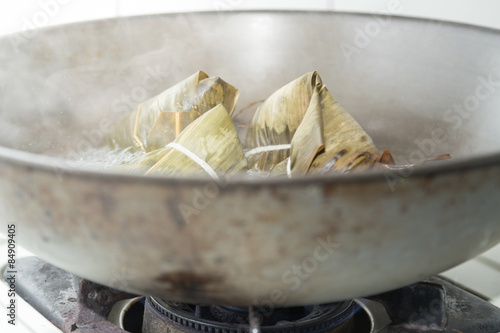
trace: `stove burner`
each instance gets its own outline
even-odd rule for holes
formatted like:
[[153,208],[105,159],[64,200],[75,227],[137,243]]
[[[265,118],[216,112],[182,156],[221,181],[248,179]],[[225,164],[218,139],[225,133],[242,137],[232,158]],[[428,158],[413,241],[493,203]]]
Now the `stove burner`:
[[[201,305],[186,304],[168,301],[152,297],[148,297],[145,308],[143,333],[164,332],[178,333],[182,332],[227,333],[237,333],[254,332],[254,329],[250,330],[249,322],[251,317],[249,309],[229,306]],[[353,332],[350,320],[359,307],[352,301],[342,302],[318,305],[283,308],[276,309],[270,313],[264,312],[257,312],[260,323],[260,332],[265,333],[269,332],[276,333],[318,333],[322,332],[337,333],[348,333]]]
[[[123,323],[109,322],[110,314],[120,300],[131,299],[136,296],[96,284],[64,271],[35,257],[17,259],[18,282],[16,286],[16,293],[63,332],[112,333],[128,332],[141,333],[223,333],[245,333],[251,331],[279,333],[303,332],[312,333],[444,333],[448,332],[477,333],[487,333],[500,332],[500,309],[458,286],[438,277],[432,277],[418,283],[380,294],[354,300],[356,304],[348,302],[276,310],[271,317],[261,312],[262,324],[259,328],[259,316],[255,308],[248,309],[225,306],[198,306],[170,302],[148,297],[144,307],[140,304],[133,310],[124,312]],[[142,314],[144,319],[142,332],[140,318]],[[127,332],[116,325],[123,325]],[[221,321],[230,321],[226,325]],[[8,274],[5,269],[4,278]]]

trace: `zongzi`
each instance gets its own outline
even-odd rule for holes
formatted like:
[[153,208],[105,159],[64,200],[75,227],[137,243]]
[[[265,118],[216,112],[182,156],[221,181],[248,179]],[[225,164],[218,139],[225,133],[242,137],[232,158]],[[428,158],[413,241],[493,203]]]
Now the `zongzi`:
[[140,104],[137,109],[116,124],[104,140],[104,144],[112,148],[123,148],[132,147],[148,152],[160,148],[173,141],[180,132],[195,119],[219,104],[223,105],[232,115],[239,96],[239,90],[218,77],[209,77],[204,71],[199,71],[158,95]]
[[[241,144],[232,117],[239,94],[239,90],[217,77],[211,78],[204,71],[199,71],[160,94],[140,104],[134,112],[117,124],[104,143],[114,148],[120,148],[145,153],[115,168],[143,175],[208,175],[217,180],[222,175],[232,175],[239,171],[250,169],[273,176],[285,175],[289,177],[311,174],[342,174],[374,168],[393,170],[411,168],[419,164],[397,166],[388,150],[380,154],[373,141],[360,125],[334,98],[323,83],[317,72],[310,72],[292,81],[269,96],[257,109],[247,135],[245,150]],[[440,155],[427,160],[448,158],[450,155]]]
[[[275,92],[266,100],[257,111],[247,136],[247,157],[251,168],[271,172],[273,176],[286,174],[290,177],[296,175],[335,173],[341,174],[369,169],[375,166],[390,169],[397,168],[388,150],[380,154],[372,140],[357,121],[334,99],[316,72],[311,72],[291,82]],[[428,160],[447,158],[450,155],[439,155]]]
[[310,72],[282,87],[265,100],[256,112],[247,136],[247,149],[246,156],[248,159],[249,167],[261,170],[270,171],[276,165],[287,158],[289,155],[291,140],[302,120],[307,110],[314,90],[316,85],[321,83],[321,79],[316,72]]
[[194,121],[183,130],[175,140],[163,147],[136,158],[118,168],[135,173],[153,175],[157,174],[166,175],[208,175],[217,180],[221,174],[230,175],[247,168],[247,163],[236,129],[228,112],[223,105],[219,104]]

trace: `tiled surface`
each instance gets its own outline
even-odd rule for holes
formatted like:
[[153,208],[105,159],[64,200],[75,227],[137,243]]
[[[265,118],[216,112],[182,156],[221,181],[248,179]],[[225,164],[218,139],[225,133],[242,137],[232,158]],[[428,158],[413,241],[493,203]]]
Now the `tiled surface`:
[[451,269],[441,274],[442,275],[451,280],[463,285],[492,300],[495,299],[500,298],[500,245],[499,245],[472,260]]
[[482,254],[481,257],[483,257],[489,259],[494,262],[500,265],[500,245],[497,245],[497,246]]
[[500,308],[500,297],[498,297],[494,299],[493,298],[492,302],[494,305]]
[[[2,309],[0,318],[0,332],[4,333],[58,333],[62,332],[36,311],[20,297],[16,297],[16,308],[17,317],[15,326],[8,324],[4,313],[9,301],[8,294],[8,288],[3,278],[3,273],[0,273],[0,308]],[[3,272],[6,262],[5,256],[7,247],[6,237],[2,234],[0,234],[0,260],[0,272]],[[17,246],[17,258],[33,255],[31,253]]]

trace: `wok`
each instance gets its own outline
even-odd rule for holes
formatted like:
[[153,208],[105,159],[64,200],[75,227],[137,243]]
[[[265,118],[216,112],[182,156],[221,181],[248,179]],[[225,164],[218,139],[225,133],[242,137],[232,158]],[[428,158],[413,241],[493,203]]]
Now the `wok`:
[[[500,239],[500,32],[479,27],[398,17],[324,12],[255,12],[173,14],[114,19],[74,24],[4,37],[0,42],[1,80],[0,216],[3,223],[16,225],[16,240],[38,256],[63,269],[99,283],[127,291],[189,302],[277,306],[328,302],[373,294],[407,285],[450,268],[494,246]],[[452,160],[436,162],[401,173],[371,172],[341,176],[317,176],[293,179],[249,179],[238,177],[216,183],[204,178],[140,177],[80,166],[79,161],[97,144],[112,123],[141,100],[154,95],[200,69],[221,77],[241,89],[240,107],[264,98],[291,79],[317,69],[331,92],[362,125],[381,150],[389,147],[402,163],[449,152]]]

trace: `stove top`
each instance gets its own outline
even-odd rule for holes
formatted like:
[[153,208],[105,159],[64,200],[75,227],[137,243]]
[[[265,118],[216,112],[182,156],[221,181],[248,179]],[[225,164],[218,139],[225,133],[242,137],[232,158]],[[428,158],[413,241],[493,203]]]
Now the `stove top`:
[[[90,333],[121,333],[125,332],[150,333],[164,332],[173,333],[258,333],[262,332],[285,333],[436,333],[444,332],[465,333],[500,333],[500,309],[460,287],[438,277],[433,277],[409,286],[378,295],[341,302],[276,309],[255,307],[243,308],[219,305],[197,304],[186,304],[149,296],[141,297],[102,286],[80,278],[53,266],[36,257],[18,259],[16,292],[20,296],[63,332]],[[9,277],[6,270],[4,276]]]

